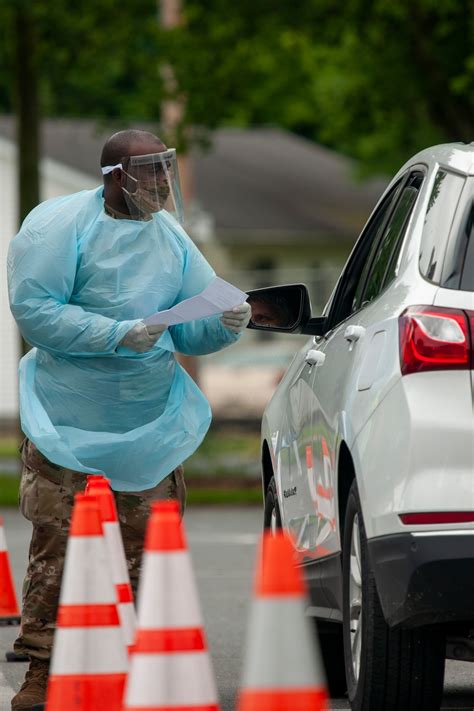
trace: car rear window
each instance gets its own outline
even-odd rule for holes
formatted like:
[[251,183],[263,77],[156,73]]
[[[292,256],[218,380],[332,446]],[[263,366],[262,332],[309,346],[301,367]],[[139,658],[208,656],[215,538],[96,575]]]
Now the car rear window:
[[462,176],[440,168],[436,175],[429,201],[423,231],[423,236],[420,250],[419,265],[421,274],[428,280],[436,284],[441,284],[444,259],[453,221],[464,184],[466,179]]

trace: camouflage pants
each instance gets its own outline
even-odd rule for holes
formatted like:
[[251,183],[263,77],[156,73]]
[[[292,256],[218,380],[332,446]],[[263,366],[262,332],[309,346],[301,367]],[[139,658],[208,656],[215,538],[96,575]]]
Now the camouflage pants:
[[[23,467],[20,488],[20,507],[22,514],[34,525],[29,552],[29,561],[23,588],[22,615],[20,634],[13,646],[16,652],[40,659],[50,659],[68,534],[75,493],[84,492],[86,475],[55,465],[45,458],[30,441],[26,440],[22,448]],[[183,471],[181,465],[153,489],[137,492],[114,492],[132,588],[136,597],[146,526],[151,504],[156,499],[177,499],[184,513],[186,493]]]

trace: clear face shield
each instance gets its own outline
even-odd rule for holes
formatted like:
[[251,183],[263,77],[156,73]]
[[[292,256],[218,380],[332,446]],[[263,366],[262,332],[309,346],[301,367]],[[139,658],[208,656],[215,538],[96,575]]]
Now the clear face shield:
[[132,218],[138,220],[151,220],[152,213],[165,209],[182,225],[184,220],[182,199],[176,153],[176,149],[169,149],[157,153],[124,157],[117,167],[121,167],[121,186]]

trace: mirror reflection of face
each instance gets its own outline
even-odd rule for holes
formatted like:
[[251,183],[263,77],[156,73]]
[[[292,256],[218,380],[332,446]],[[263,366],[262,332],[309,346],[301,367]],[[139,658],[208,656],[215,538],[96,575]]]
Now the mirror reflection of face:
[[252,313],[251,318],[252,323],[257,326],[274,327],[284,327],[290,325],[288,316],[280,306],[252,297],[254,298],[248,300],[251,306]]

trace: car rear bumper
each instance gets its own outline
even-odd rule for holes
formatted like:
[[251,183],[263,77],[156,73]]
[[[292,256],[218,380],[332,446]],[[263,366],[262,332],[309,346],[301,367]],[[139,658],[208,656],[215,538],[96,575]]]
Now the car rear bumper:
[[380,600],[386,621],[391,626],[414,627],[427,624],[444,623],[459,620],[474,620],[474,530],[465,532],[451,531],[439,534],[429,532],[415,533],[403,533],[368,539],[369,554]]

